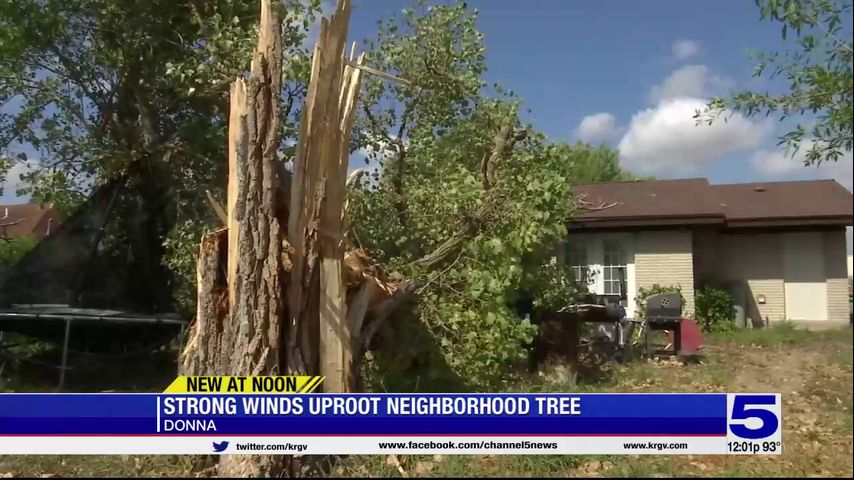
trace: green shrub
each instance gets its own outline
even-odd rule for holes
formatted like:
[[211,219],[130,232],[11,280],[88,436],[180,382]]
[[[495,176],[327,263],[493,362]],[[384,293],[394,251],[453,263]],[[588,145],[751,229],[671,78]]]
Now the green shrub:
[[702,326],[703,330],[707,332],[716,332],[733,330],[736,327],[733,319],[734,307],[734,299],[731,293],[727,290],[720,288],[709,286],[704,286],[695,294],[695,308],[696,316]]
[[29,237],[14,237],[12,238],[0,238],[0,268],[8,267],[14,264],[27,253],[34,248],[38,241]]

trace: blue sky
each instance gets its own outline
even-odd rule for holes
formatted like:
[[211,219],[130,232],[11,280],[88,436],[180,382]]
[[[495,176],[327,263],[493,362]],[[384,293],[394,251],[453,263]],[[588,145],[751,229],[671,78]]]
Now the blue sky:
[[[851,189],[851,155],[842,164],[821,168],[801,168],[797,158],[787,160],[775,145],[777,136],[786,131],[773,120],[733,118],[728,126],[695,127],[691,116],[696,105],[702,105],[709,96],[726,94],[734,88],[773,89],[780,86],[751,76],[755,63],[748,55],[750,48],[768,50],[781,47],[780,25],[759,21],[759,10],[751,0],[689,2],[672,0],[633,2],[613,0],[586,1],[546,0],[523,2],[516,0],[474,0],[466,3],[479,11],[478,28],[486,35],[488,81],[497,81],[518,93],[531,111],[525,118],[554,140],[604,142],[619,149],[626,169],[661,177],[705,176],[718,183],[819,178],[836,178]],[[357,40],[373,34],[378,18],[388,18],[412,2],[355,0],[350,36]],[[578,131],[586,116],[588,129]]]
[[[852,190],[852,156],[850,152],[836,164],[807,168],[802,165],[802,155],[786,155],[777,145],[777,138],[792,125],[765,118],[747,119],[737,115],[712,127],[696,126],[691,115],[713,95],[724,95],[734,89],[779,90],[781,83],[751,77],[755,64],[748,51],[783,48],[779,24],[759,21],[759,11],[752,0],[708,1],[653,0],[649,1],[589,0],[471,0],[467,4],[479,12],[478,29],[485,34],[489,82],[498,81],[524,98],[526,120],[554,140],[605,143],[619,149],[623,167],[636,173],[655,175],[659,178],[707,177],[714,183],[725,183],[832,178]],[[413,2],[400,0],[355,0],[350,32],[354,41],[374,34],[377,19],[390,17]],[[851,252],[851,231],[849,227],[849,248]]]

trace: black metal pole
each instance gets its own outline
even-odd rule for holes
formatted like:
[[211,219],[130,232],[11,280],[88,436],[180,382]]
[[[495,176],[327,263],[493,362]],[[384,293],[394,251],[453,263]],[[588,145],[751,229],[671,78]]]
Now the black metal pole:
[[64,387],[65,378],[67,366],[67,361],[69,342],[71,322],[71,318],[66,318],[65,332],[63,346],[62,357],[60,371],[59,384],[57,390],[62,391]]

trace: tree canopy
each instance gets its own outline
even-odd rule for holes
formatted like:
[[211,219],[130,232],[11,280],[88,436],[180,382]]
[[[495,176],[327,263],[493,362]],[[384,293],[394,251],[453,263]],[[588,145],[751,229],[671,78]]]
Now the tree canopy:
[[[369,65],[402,81],[366,76],[352,150],[365,153],[370,172],[352,187],[349,206],[350,241],[384,264],[393,276],[409,282],[418,301],[416,316],[439,348],[437,353],[458,373],[481,385],[496,380],[504,365],[521,357],[534,329],[513,306],[522,299],[544,307],[564,306],[575,292],[569,275],[554,258],[574,209],[571,184],[630,178],[620,170],[616,152],[610,148],[552,142],[519,119],[521,100],[498,84],[486,85],[484,36],[476,29],[477,12],[462,4],[429,6],[420,2],[379,25],[377,35],[365,42]],[[17,1],[0,0],[0,100],[5,106],[0,115],[0,144],[6,167],[26,159],[13,154],[24,145],[38,153],[38,165],[25,175],[22,193],[71,208],[96,185],[118,176],[155,171],[175,204],[172,230],[163,233],[167,264],[181,277],[186,311],[192,311],[195,260],[200,232],[219,224],[205,193],[221,199],[224,185],[228,84],[247,70],[257,34],[258,4],[252,0],[180,1],[79,0]],[[289,0],[283,3],[285,64],[282,98],[283,142],[280,149],[283,169],[291,158],[297,122],[309,74],[310,54],[305,41],[320,3]]]
[[757,0],[761,19],[780,23],[782,39],[791,45],[784,50],[756,54],[759,61],[753,76],[783,77],[788,84],[787,90],[780,93],[740,91],[727,98],[714,98],[705,110],[696,114],[698,121],[711,123],[727,109],[748,115],[775,115],[781,120],[791,117],[803,117],[795,127],[780,137],[780,141],[791,153],[805,146],[807,150],[805,157],[808,164],[819,164],[825,161],[836,161],[846,152],[852,151],[852,108],[853,96],[851,19],[852,5],[850,0]]
[[606,147],[553,143],[519,119],[520,100],[499,85],[486,85],[482,78],[485,67],[483,36],[476,29],[477,12],[462,5],[418,5],[381,24],[377,36],[367,41],[370,64],[408,81],[390,82],[376,78],[367,80],[359,129],[359,145],[365,147],[374,172],[351,193],[352,240],[369,251],[399,277],[418,282],[418,316],[438,344],[451,369],[477,384],[496,380],[505,365],[525,355],[524,345],[535,331],[514,307],[522,299],[543,307],[564,307],[576,291],[565,269],[554,258],[566,232],[566,223],[574,209],[570,188],[573,182],[597,182],[626,178],[619,166],[616,152]]
[[[18,162],[28,162],[32,168],[25,170],[18,193],[30,196],[33,201],[53,201],[63,213],[77,206],[93,187],[128,173],[132,165],[153,178],[172,199],[171,220],[166,242],[169,265],[185,280],[180,286],[188,303],[191,296],[194,261],[200,231],[216,221],[204,191],[209,190],[219,199],[225,182],[228,84],[247,70],[257,36],[258,2],[250,0],[185,1],[75,0],[21,1],[0,0],[0,105],[0,147],[6,170]],[[284,12],[283,42],[289,59],[283,89],[283,126],[287,138],[293,140],[299,105],[304,94],[310,56],[304,42],[320,1],[288,0],[279,4]],[[37,159],[28,158],[24,150],[35,151]],[[291,152],[283,145],[283,159]]]

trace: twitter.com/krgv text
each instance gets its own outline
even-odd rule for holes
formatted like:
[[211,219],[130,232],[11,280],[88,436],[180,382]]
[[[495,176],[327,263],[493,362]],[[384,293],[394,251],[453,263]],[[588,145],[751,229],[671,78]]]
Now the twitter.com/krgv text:
[[[293,444],[289,443],[273,444],[243,443],[236,443],[234,446],[234,452],[245,452],[278,451],[292,453],[301,453],[308,449],[308,444]],[[229,441],[222,441],[220,442],[213,442],[213,449],[214,453],[222,453],[229,450]]]

